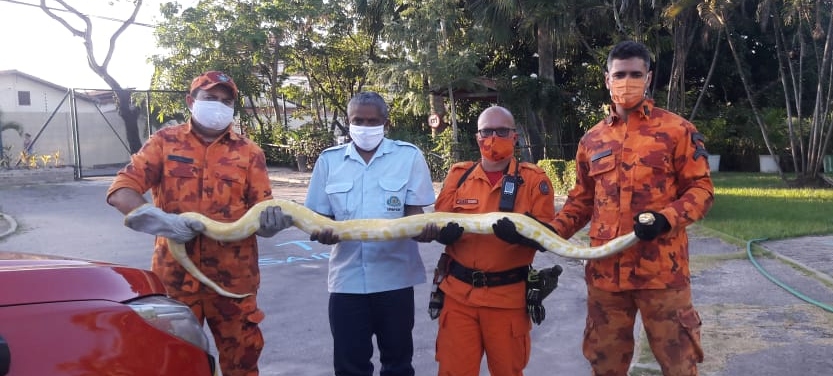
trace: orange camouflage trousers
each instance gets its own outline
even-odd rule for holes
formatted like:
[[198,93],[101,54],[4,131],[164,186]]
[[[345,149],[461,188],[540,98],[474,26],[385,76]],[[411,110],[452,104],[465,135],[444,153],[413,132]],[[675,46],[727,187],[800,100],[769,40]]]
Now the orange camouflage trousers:
[[215,341],[219,356],[219,364],[223,376],[258,376],[258,360],[264,345],[264,340],[260,329],[258,325],[265,317],[264,313],[258,309],[255,295],[239,299],[223,297],[202,285],[199,290],[193,293],[173,290],[169,287],[168,292],[171,297],[189,306],[197,318],[199,322],[207,322]]
[[523,376],[523,370],[529,362],[531,350],[531,321],[525,308],[513,309],[469,306],[459,302],[453,298],[446,296],[442,310],[440,314],[435,357],[439,364],[438,375],[443,376],[479,376],[481,361],[485,351],[488,368],[492,376]]
[[696,376],[698,373],[696,364],[702,362],[704,356],[700,341],[700,333],[701,321],[698,313],[692,306],[690,286],[682,289],[634,290],[618,292],[610,292],[598,289],[588,285],[587,305],[588,309],[582,352],[591,365],[594,376],[626,376],[634,353],[634,329],[636,312],[640,313],[651,349],[665,376]]

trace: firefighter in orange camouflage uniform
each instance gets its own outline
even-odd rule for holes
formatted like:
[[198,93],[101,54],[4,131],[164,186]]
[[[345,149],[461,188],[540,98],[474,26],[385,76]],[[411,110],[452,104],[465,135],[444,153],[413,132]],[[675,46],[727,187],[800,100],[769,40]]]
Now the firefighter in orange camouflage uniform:
[[[497,376],[521,376],[529,360],[531,349],[530,332],[533,326],[527,308],[526,281],[538,244],[533,242],[502,241],[493,235],[463,234],[463,228],[452,221],[440,229],[434,224],[428,224],[427,233],[436,232],[435,240],[446,245],[445,252],[450,260],[437,267],[447,266],[447,275],[438,286],[445,296],[439,315],[439,325],[436,343],[436,358],[441,376],[475,376],[480,374],[481,359],[485,353],[490,374]],[[552,185],[544,170],[533,164],[520,162],[514,158],[514,146],[518,138],[515,121],[511,113],[503,107],[493,106],[483,111],[478,118],[477,140],[481,154],[480,162],[461,162],[452,166],[435,203],[435,211],[471,214],[503,211],[529,214],[540,221],[551,221],[554,215]],[[532,319],[540,324],[541,317]]]
[[[230,77],[220,71],[208,71],[194,79],[186,101],[192,115],[187,123],[161,129],[152,135],[126,167],[120,171],[107,192],[107,202],[125,215],[125,225],[135,230],[156,235],[152,269],[162,280],[170,296],[188,305],[201,322],[207,321],[219,352],[220,368],[224,376],[258,375],[258,360],[264,344],[258,324],[264,319],[264,313],[257,308],[256,294],[260,281],[256,235],[234,242],[219,242],[199,234],[205,228],[200,222],[179,217],[177,213],[198,212],[217,221],[232,222],[240,218],[255,204],[272,198],[264,153],[257,145],[232,130],[234,107],[238,97],[238,89]],[[185,244],[190,258],[205,275],[230,292],[251,295],[241,299],[221,296],[191,276],[169,253],[166,238]],[[262,212],[257,235],[268,237],[291,225],[291,217],[282,213],[279,207],[273,205]],[[154,204],[147,203],[142,195],[150,189],[152,193]]]
[[700,340],[701,319],[692,304],[690,283],[689,248],[686,226],[704,217],[713,204],[713,187],[702,137],[691,123],[677,115],[657,107],[645,94],[651,82],[649,50],[639,42],[625,41],[616,45],[609,53],[604,81],[610,92],[612,102],[608,116],[588,131],[581,139],[576,156],[577,182],[552,224],[559,235],[568,239],[590,222],[589,236],[594,247],[633,231],[641,241],[619,254],[586,263],[585,278],[588,292],[586,325],[582,350],[596,376],[626,376],[633,355],[635,315],[639,311],[652,350],[664,375],[683,376],[697,375],[697,364],[704,360]]

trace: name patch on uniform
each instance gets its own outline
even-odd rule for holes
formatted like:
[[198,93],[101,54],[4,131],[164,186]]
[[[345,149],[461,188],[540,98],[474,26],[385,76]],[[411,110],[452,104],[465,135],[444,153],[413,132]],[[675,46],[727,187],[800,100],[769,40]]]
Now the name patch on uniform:
[[190,164],[194,162],[192,158],[184,157],[185,156],[172,155],[168,155],[167,159],[170,160],[179,162],[188,163]]
[[456,200],[456,204],[469,205],[474,204],[478,204],[479,200],[475,198],[467,198],[465,199],[458,199]]
[[540,191],[542,195],[548,195],[550,190],[548,185],[547,183],[542,181],[539,185],[539,191]]
[[402,207],[402,201],[397,197],[399,196],[391,196],[386,199],[386,201],[387,211],[392,212],[400,212],[403,210]]
[[604,157],[608,156],[612,154],[612,149],[608,149],[608,150],[603,151],[596,154],[591,157],[591,162],[595,161]]

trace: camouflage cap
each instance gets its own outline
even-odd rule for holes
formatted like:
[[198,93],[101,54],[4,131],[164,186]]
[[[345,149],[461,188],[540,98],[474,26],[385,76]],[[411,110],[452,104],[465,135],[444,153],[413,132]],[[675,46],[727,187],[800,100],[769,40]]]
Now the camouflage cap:
[[208,90],[218,85],[222,85],[228,88],[232,91],[234,97],[238,98],[238,90],[236,85],[230,76],[220,71],[207,71],[194,79],[191,84],[190,91],[192,93],[197,89]]

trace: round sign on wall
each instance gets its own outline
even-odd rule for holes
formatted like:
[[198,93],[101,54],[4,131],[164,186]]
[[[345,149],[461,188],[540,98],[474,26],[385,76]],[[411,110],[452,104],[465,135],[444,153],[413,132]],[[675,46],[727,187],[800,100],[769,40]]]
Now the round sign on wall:
[[428,118],[428,123],[431,128],[438,128],[442,123],[441,119],[439,115],[435,113],[432,113]]

